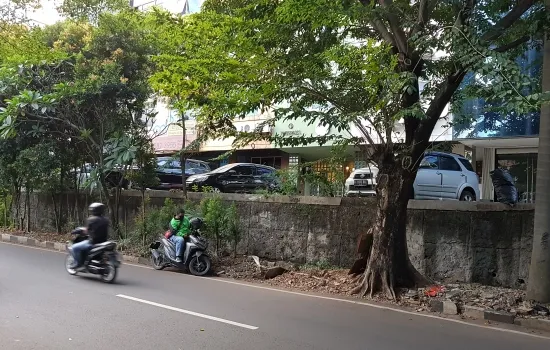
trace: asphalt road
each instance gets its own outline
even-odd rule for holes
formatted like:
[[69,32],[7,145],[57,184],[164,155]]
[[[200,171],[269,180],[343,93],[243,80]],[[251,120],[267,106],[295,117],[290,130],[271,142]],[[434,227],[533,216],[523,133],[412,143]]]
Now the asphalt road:
[[171,271],[157,271],[142,267],[123,265],[119,271],[118,283],[111,285],[101,283],[96,277],[70,276],[64,271],[64,255],[54,252],[0,243],[0,349],[48,350],[83,349],[186,349],[255,349],[332,349],[389,350],[407,349],[440,350],[484,349],[488,350],[549,349],[550,339],[518,333],[513,330],[497,330],[384,309],[243,285],[212,278],[198,278]]

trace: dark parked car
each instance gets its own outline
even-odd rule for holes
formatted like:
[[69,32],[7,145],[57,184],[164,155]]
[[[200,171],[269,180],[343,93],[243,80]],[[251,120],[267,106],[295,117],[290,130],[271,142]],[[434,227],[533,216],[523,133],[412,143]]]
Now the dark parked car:
[[226,165],[204,174],[193,175],[187,178],[186,185],[189,190],[196,188],[200,190],[205,187],[210,187],[216,192],[229,192],[252,193],[258,190],[267,190],[272,191],[278,189],[279,183],[276,174],[276,169],[268,166],[249,163],[235,163]]
[[[181,164],[180,160],[170,157],[158,157],[157,162],[158,168],[156,173],[159,180],[159,185],[155,188],[162,189],[173,189],[182,188],[182,179]],[[208,163],[203,161],[191,159],[186,159],[185,176],[187,178],[193,175],[207,173],[211,171],[211,169]]]

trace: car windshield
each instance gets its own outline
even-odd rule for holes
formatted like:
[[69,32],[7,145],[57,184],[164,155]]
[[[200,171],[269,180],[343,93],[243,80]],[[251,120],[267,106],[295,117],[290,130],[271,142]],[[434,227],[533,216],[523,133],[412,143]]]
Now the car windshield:
[[221,173],[226,171],[234,167],[236,165],[234,164],[229,164],[222,166],[210,172],[213,173]]

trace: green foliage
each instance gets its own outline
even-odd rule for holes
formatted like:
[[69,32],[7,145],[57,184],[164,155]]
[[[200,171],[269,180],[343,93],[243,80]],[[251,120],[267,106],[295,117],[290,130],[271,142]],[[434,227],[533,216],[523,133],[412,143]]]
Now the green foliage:
[[233,249],[233,253],[235,256],[237,249],[237,245],[241,238],[241,232],[242,232],[236,204],[232,203],[225,211],[225,216],[224,221],[227,238],[232,243]]
[[[133,11],[122,11],[117,14],[102,13],[97,23],[89,23],[83,20],[62,22],[50,27],[22,31],[17,34],[21,41],[35,44],[36,50],[27,54],[23,52],[7,51],[0,64],[0,142],[8,152],[0,161],[0,165],[7,167],[0,174],[6,181],[7,187],[15,199],[23,186],[28,190],[39,189],[53,193],[74,184],[75,172],[70,168],[79,168],[86,163],[91,164],[93,169],[88,180],[91,187],[100,189],[111,207],[117,208],[119,187],[115,192],[107,191],[111,184],[106,181],[112,173],[128,177],[142,190],[155,183],[152,144],[147,131],[154,118],[148,103],[153,94],[148,81],[153,65],[150,58],[158,49],[156,37],[146,25],[146,14]],[[113,223],[116,229],[116,212],[111,210]],[[18,160],[23,167],[17,168],[11,165]],[[37,61],[38,52],[46,53]],[[29,164],[33,164],[34,172],[29,171]]]
[[148,197],[143,204],[146,208],[140,208],[140,212],[145,211],[145,217],[141,214],[137,215],[135,219],[135,226],[137,228],[126,237],[123,237],[123,249],[126,244],[126,249],[134,249],[141,255],[145,255],[148,251],[148,245],[159,236],[164,234],[169,228],[169,224],[179,207],[169,198],[166,199],[163,206],[157,209],[145,210],[149,203]]
[[78,20],[86,20],[95,23],[99,20],[101,14],[108,12],[114,12],[123,10],[128,8],[129,4],[128,0],[63,0],[58,8],[57,8],[60,13],[66,17]]
[[[183,17],[155,12],[157,24],[169,35],[162,54],[155,58],[158,69],[150,80],[157,90],[184,102],[185,108],[195,111],[202,132],[214,138],[236,136],[233,147],[237,148],[254,140],[268,138],[277,145],[294,146],[316,143],[321,145],[329,143],[373,146],[370,153],[374,162],[381,163],[390,155],[399,157],[420,156],[429,145],[429,136],[445,107],[452,99],[467,72],[475,73],[483,84],[473,84],[470,90],[485,96],[487,100],[501,101],[503,109],[524,113],[539,108],[542,97],[537,82],[521,73],[513,59],[519,50],[525,49],[528,39],[539,40],[544,18],[540,1],[526,6],[519,3],[514,6],[515,13],[525,14],[514,19],[514,26],[508,30],[508,26],[497,29],[504,14],[512,9],[510,3],[503,1],[479,4],[471,8],[466,1],[459,5],[446,2],[434,2],[435,7],[419,7],[419,2],[374,2],[372,6],[364,6],[361,1],[328,2],[323,0],[267,2],[262,0],[240,1],[207,0],[201,13]],[[339,131],[348,131],[351,136],[276,135],[270,136],[258,132],[264,125],[297,118],[311,124],[328,125]],[[267,109],[274,110],[275,117],[259,126],[257,132],[237,132],[232,124],[235,119]],[[405,131],[397,131],[396,121],[405,119]],[[448,54],[441,58],[433,55],[442,51]],[[420,92],[420,80],[426,83]],[[430,18],[419,22],[418,18]]]
[[280,185],[277,192],[283,195],[289,195],[287,196],[297,195],[299,192],[298,188],[298,184],[300,172],[300,166],[294,166],[285,169],[281,169],[277,170],[277,177],[280,181]]
[[240,223],[237,210],[235,203],[229,206],[224,203],[219,195],[214,194],[214,195],[204,197],[200,204],[201,212],[205,222],[206,227],[204,231],[205,235],[214,241],[216,253],[220,254],[223,248],[222,245],[227,242],[231,243],[234,251],[236,251],[236,246],[240,238],[241,231],[240,227]]
[[215,242],[215,247],[216,253],[220,253],[221,243],[225,235],[224,229],[225,223],[225,208],[224,204],[219,196],[215,195],[211,197],[205,197],[200,204],[202,215],[206,224],[205,235],[210,238]]

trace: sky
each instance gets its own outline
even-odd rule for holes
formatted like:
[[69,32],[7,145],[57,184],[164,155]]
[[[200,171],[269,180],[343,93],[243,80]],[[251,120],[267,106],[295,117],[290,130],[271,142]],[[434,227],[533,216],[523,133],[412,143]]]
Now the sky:
[[[50,25],[62,19],[56,9],[61,0],[41,0],[42,7],[34,12],[29,14],[29,18],[42,25]],[[168,10],[179,13],[184,7],[185,0],[156,0],[156,2]],[[191,12],[198,12],[203,1],[204,0],[189,0],[189,7]],[[139,6],[143,4],[154,3],[155,0],[134,0],[134,6]]]

